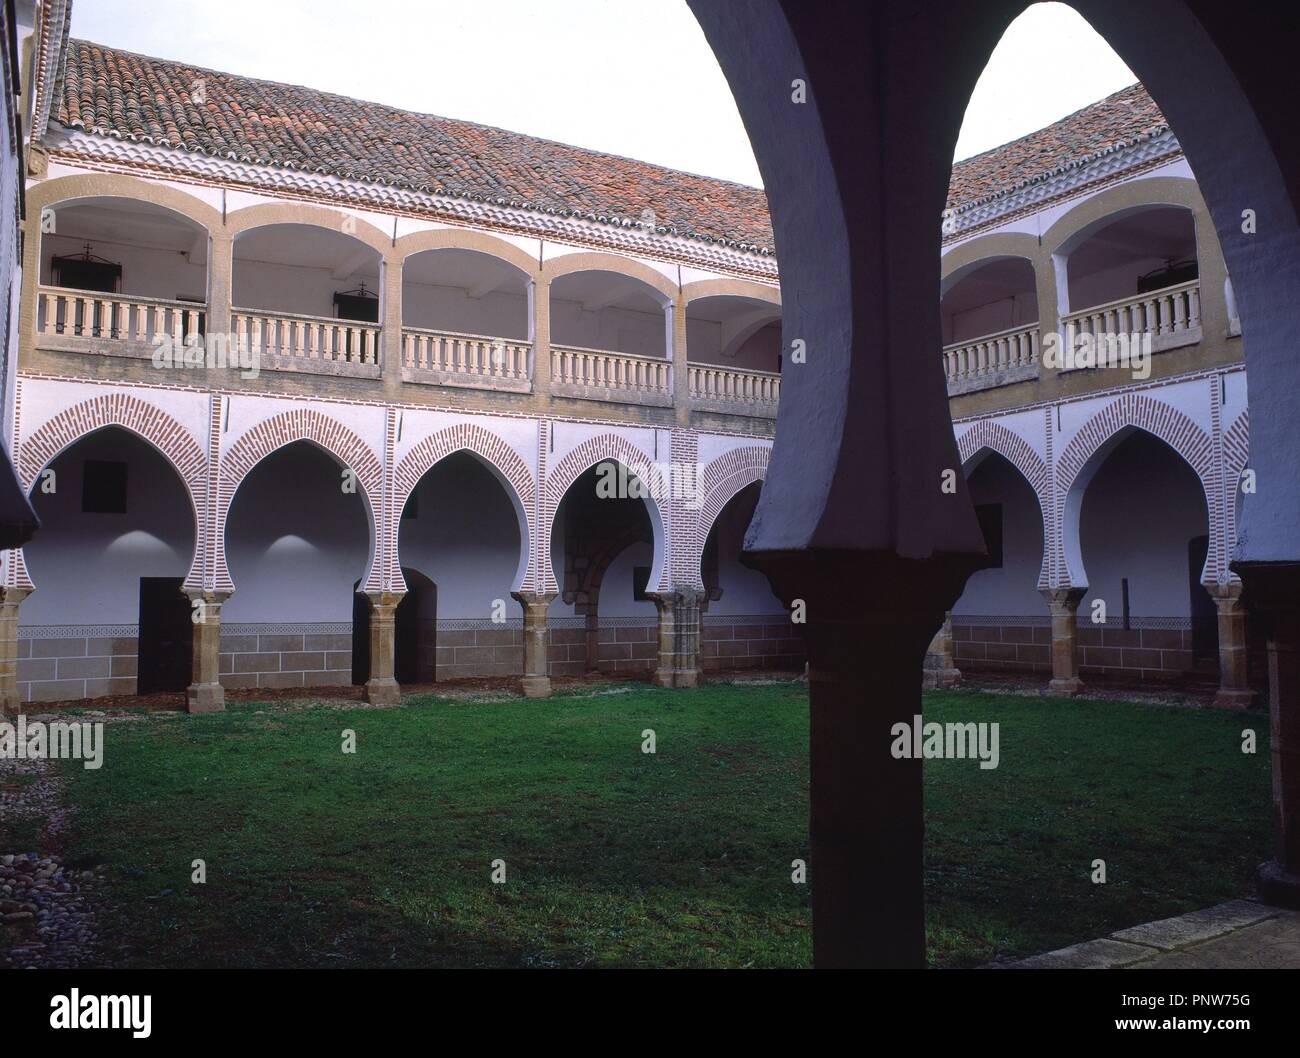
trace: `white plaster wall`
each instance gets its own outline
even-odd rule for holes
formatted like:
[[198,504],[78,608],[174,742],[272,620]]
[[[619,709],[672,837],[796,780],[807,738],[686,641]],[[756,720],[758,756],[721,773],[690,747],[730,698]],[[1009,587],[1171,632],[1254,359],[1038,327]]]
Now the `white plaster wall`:
[[620,352],[636,355],[665,357],[668,342],[666,316],[662,311],[650,313],[609,306],[597,312],[584,312],[579,302],[552,297],[551,306],[551,339],[554,344]]
[[1080,607],[1080,620],[1086,620],[1092,599],[1105,598],[1109,617],[1116,620],[1122,613],[1121,577],[1129,580],[1130,615],[1137,617],[1186,617],[1191,614],[1187,550],[1189,540],[1208,532],[1204,494],[1192,469],[1162,442],[1138,432],[1117,446],[1089,483],[1082,505],[1080,540],[1090,590]]
[[[184,577],[192,563],[195,537],[193,508],[181,479],[161,455],[146,442],[121,429],[108,428],[73,445],[54,460],[56,492],[49,495],[37,487],[31,500],[43,526],[25,550],[26,563],[36,589],[20,608],[23,626],[71,624],[137,624],[139,612],[139,581],[141,577]],[[86,459],[127,462],[127,509],[125,514],[86,514],[81,512],[83,468]]]
[[[626,617],[641,617],[653,620],[657,618],[657,607],[652,600],[637,601],[633,595],[633,569],[638,566],[651,567],[653,563],[653,545],[648,542],[639,542],[631,545],[618,555],[610,565],[602,581],[599,603],[599,614],[601,618]],[[654,585],[649,583],[648,588],[653,590]]]
[[[187,253],[94,240],[92,244],[92,254],[122,265],[121,290],[123,294],[166,299],[193,298],[207,300],[207,266],[192,264]],[[40,260],[40,281],[45,284],[52,284],[51,261],[54,256],[80,255],[83,251],[86,240],[75,236],[47,234],[42,237]]]
[[343,493],[341,470],[332,458],[308,442],[299,442],[275,451],[254,468],[236,492],[227,524],[227,561],[236,590],[222,611],[224,622],[330,622],[351,620],[355,582],[364,575],[370,550],[370,519],[362,493]]
[[762,573],[744,566],[739,562],[745,532],[752,517],[759,493],[757,488],[749,487],[732,499],[719,514],[714,526],[717,544],[719,586],[722,590],[721,598],[710,602],[708,608],[709,615],[784,615],[785,611],[780,601],[772,592],[768,580]]
[[502,485],[476,457],[460,451],[439,462],[425,475],[416,489],[418,517],[402,520],[399,532],[400,565],[420,571],[438,586],[438,619],[492,617],[494,599],[505,601],[507,617],[519,617],[519,605],[509,596],[521,549],[516,511]]
[[380,286],[377,253],[373,263],[367,264],[345,279],[333,279],[329,268],[318,268],[239,259],[236,241],[236,258],[233,268],[232,300],[235,307],[271,312],[283,312],[329,318],[335,317],[333,293],[355,290],[364,279],[367,290],[378,291]]
[[485,335],[523,341],[528,339],[529,324],[527,295],[496,290],[479,298],[471,298],[460,288],[404,282],[402,288],[402,320],[404,326],[460,333]]
[[953,608],[953,613],[963,615],[1046,616],[1046,603],[1037,588],[1043,553],[1042,516],[1034,493],[1019,471],[1003,458],[989,453],[971,474],[968,482],[973,504],[1002,503],[1003,533],[1003,567],[978,571],[968,580],[962,595]]

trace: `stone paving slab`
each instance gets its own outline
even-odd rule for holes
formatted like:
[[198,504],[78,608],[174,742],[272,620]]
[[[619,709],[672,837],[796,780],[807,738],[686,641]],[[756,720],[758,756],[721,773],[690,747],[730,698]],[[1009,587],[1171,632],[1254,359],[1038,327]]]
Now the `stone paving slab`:
[[997,968],[1020,969],[1082,968],[1086,969],[1211,968],[1300,968],[1300,912],[1267,905],[1254,900],[1235,900],[1184,915],[1131,927],[1102,938],[1016,961],[996,964]]
[[1110,935],[1114,939],[1142,944],[1169,951],[1195,944],[1276,916],[1280,910],[1252,900],[1236,900],[1188,914],[1144,924],[1119,931]]
[[1162,954],[1127,968],[1133,969],[1300,969],[1300,916],[1294,912],[1288,912],[1190,947]]
[[1004,965],[1008,968],[1039,969],[1075,968],[1082,969],[1102,969],[1120,967],[1146,959],[1155,953],[1153,949],[1145,946],[1104,938],[1078,944]]

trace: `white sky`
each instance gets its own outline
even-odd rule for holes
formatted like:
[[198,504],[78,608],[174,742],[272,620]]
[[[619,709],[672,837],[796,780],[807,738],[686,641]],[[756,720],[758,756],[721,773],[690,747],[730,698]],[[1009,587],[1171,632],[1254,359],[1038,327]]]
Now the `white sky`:
[[[745,131],[722,75],[685,0],[286,0],[74,0],[72,33],[103,44],[252,77],[294,83],[416,111],[455,117],[753,185],[761,183]],[[956,155],[964,158],[1034,130],[1136,80],[1082,18],[1060,3],[1038,4],[1013,24],[976,87]]]

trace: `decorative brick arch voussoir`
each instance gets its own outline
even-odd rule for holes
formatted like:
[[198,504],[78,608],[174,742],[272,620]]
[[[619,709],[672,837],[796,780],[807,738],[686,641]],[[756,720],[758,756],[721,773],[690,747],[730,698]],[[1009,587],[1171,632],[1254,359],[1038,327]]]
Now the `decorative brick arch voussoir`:
[[769,446],[745,446],[736,448],[712,460],[701,472],[699,486],[701,501],[695,532],[695,552],[701,559],[708,536],[716,519],[728,502],[749,485],[765,479],[771,450]]
[[1210,484],[1213,458],[1211,438],[1186,415],[1165,402],[1143,394],[1130,393],[1121,395],[1100,411],[1076,433],[1057,461],[1056,472],[1058,496],[1065,496],[1086,464],[1101,447],[1118,432],[1127,427],[1137,427],[1164,441],[1192,467],[1205,488]]
[[511,498],[521,519],[521,568],[517,578],[521,584],[531,584],[534,550],[532,540],[537,530],[533,523],[537,484],[527,464],[503,438],[482,426],[472,423],[457,423],[424,438],[403,457],[394,473],[392,487],[393,493],[392,516],[389,520],[390,545],[387,552],[387,560],[393,568],[387,572],[394,583],[400,575],[397,540],[400,516],[407,500],[425,474],[442,459],[458,451],[468,451],[478,456],[492,467],[504,480],[513,494]]
[[960,461],[964,467],[980,450],[985,448],[1002,456],[1020,472],[1033,490],[1041,505],[1045,505],[1048,481],[1047,467],[1044,461],[1024,438],[1001,424],[988,420],[981,420],[959,437],[957,441]]
[[1237,417],[1223,435],[1224,462],[1225,478],[1235,489],[1247,464],[1249,455],[1249,412],[1247,408]]
[[221,458],[218,497],[217,553],[218,557],[217,582],[219,589],[233,591],[233,584],[224,557],[227,520],[234,496],[247,476],[264,458],[287,445],[304,440],[312,442],[329,452],[356,475],[369,505],[373,532],[370,576],[364,579],[369,583],[381,560],[377,553],[381,546],[378,522],[381,515],[383,494],[383,468],[376,453],[357,434],[334,418],[309,408],[300,408],[273,415],[245,431]]
[[173,417],[156,406],[126,393],[113,393],[88,399],[56,415],[36,430],[31,437],[21,442],[19,454],[19,469],[25,489],[30,490],[41,472],[67,447],[94,431],[111,426],[122,427],[146,440],[165,457],[184,481],[197,513],[201,498],[206,496],[207,457],[204,451],[187,430]]

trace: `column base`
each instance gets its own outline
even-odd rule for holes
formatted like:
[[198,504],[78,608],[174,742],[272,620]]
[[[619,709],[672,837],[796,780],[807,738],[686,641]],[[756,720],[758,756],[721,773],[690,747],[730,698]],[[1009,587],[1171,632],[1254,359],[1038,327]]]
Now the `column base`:
[[523,676],[521,680],[521,689],[525,698],[544,698],[552,695],[552,686],[549,676]]
[[218,712],[225,711],[224,687],[219,683],[190,684],[186,691],[186,706],[187,712],[193,714]]
[[652,677],[652,682],[658,686],[668,688],[694,688],[699,686],[701,674],[699,669],[656,669]]
[[1267,861],[1258,868],[1256,878],[1259,894],[1262,901],[1270,905],[1300,909],[1300,874],[1289,872],[1276,861]]
[[962,673],[957,668],[924,668],[922,674],[922,687],[927,690],[949,688],[958,686],[962,679]]
[[1230,709],[1249,709],[1255,704],[1256,696],[1255,692],[1248,690],[1243,690],[1220,688],[1216,693],[1213,703],[1214,707]]
[[376,678],[368,681],[365,685],[365,699],[369,704],[384,705],[399,704],[401,697],[400,686],[394,678]]
[[1047,694],[1055,696],[1075,696],[1081,693],[1084,687],[1083,681],[1078,677],[1071,677],[1067,678],[1054,678],[1048,683]]

